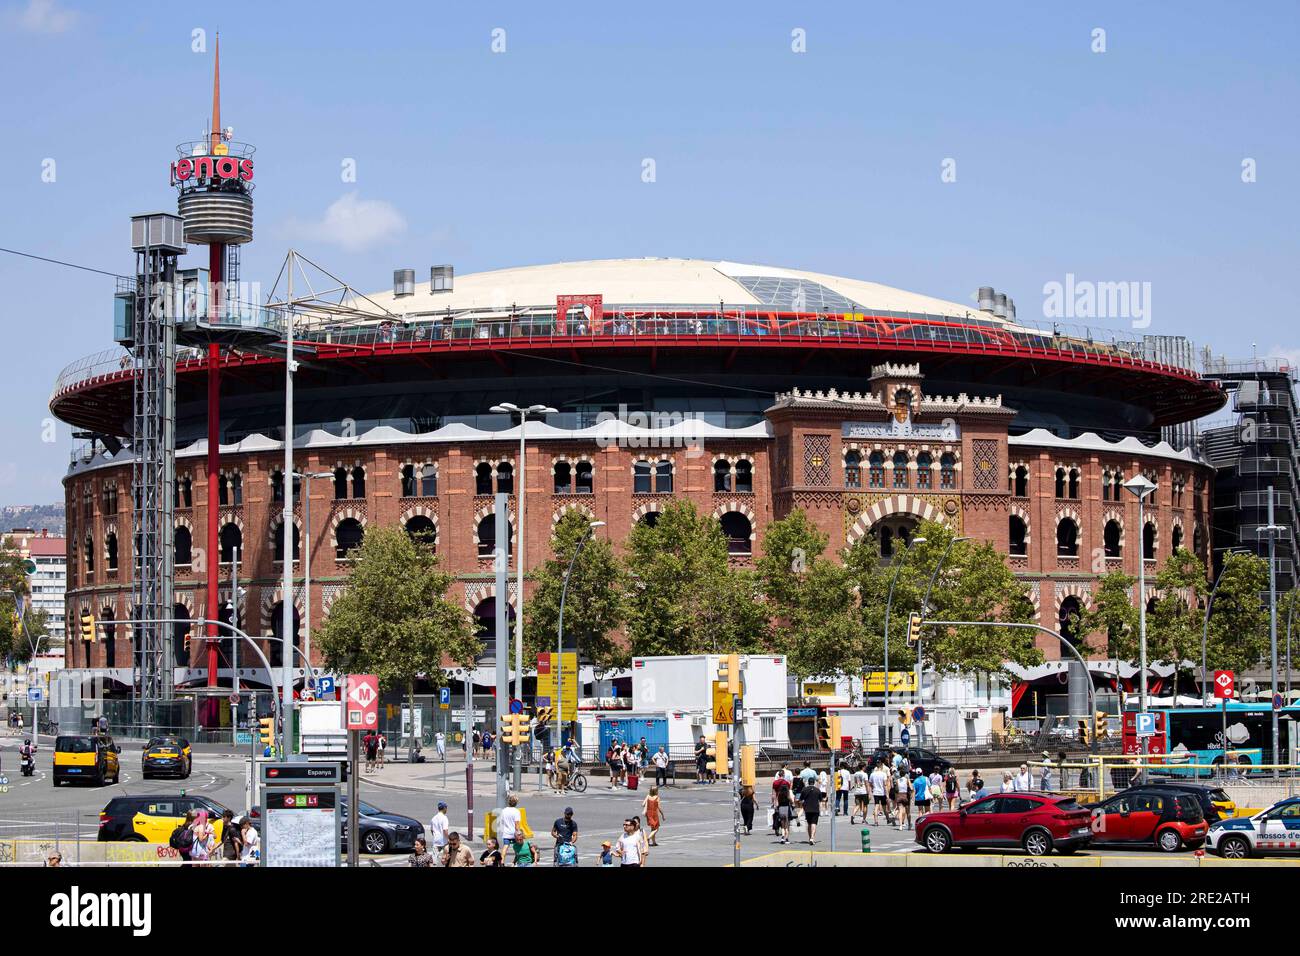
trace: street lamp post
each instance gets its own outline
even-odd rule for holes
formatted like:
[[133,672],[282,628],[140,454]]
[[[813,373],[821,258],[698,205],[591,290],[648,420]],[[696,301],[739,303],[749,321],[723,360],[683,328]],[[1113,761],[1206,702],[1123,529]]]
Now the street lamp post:
[[[1278,680],[1277,605],[1276,570],[1276,543],[1278,536],[1286,530],[1283,526],[1276,525],[1274,511],[1274,490],[1271,484],[1268,489],[1268,524],[1258,529],[1262,533],[1267,534],[1269,545],[1270,617],[1270,662],[1272,695],[1275,699],[1279,695]],[[1280,756],[1279,709],[1270,701],[1273,777],[1277,778],[1280,774],[1278,767]]]
[[[558,614],[557,643],[557,654],[555,666],[556,698],[555,704],[556,710],[555,726],[560,729],[563,725],[563,672],[564,614],[569,580],[577,559],[588,541],[592,538],[597,528],[605,526],[605,522],[596,520],[589,523],[588,530],[579,541],[564,576]],[[579,680],[575,661],[575,683]],[[575,701],[578,695],[578,688],[575,686]],[[559,745],[563,746],[563,733]]]
[[[556,409],[539,403],[524,408],[509,402],[491,406],[490,411],[497,414],[509,414],[519,418],[519,460],[516,478],[518,509],[516,537],[517,542],[516,563],[517,590],[516,603],[515,649],[515,699],[523,699],[523,637],[524,615],[525,490],[526,476],[525,460],[526,446],[525,440],[526,422],[530,414],[541,416],[558,413]],[[516,748],[513,785],[517,791],[521,785],[521,755]]]
[[[1156,485],[1140,473],[1122,484],[1135,497],[1138,503],[1139,559],[1138,593],[1139,603],[1140,711],[1146,714],[1148,703],[1147,646],[1146,619],[1145,572],[1145,537],[1144,502],[1147,497],[1156,490]],[[1149,739],[1145,734],[1141,739],[1141,753],[1144,759],[1148,755]],[[1177,669],[1175,669],[1175,696],[1176,690]]]
[[[921,614],[923,619],[929,612],[930,598],[940,572],[948,557],[954,545],[958,542],[973,540],[970,536],[953,536],[949,541],[930,579],[921,607]],[[918,630],[916,674],[918,704],[922,704],[923,678],[922,652],[923,648],[923,629]]]
[[1208,686],[1207,650],[1208,634],[1208,625],[1216,592],[1227,566],[1229,557],[1233,555],[1251,553],[1243,549],[1231,549],[1225,551],[1222,565],[1218,574],[1215,578],[1208,598],[1204,616],[1201,649],[1201,684],[1203,704],[1208,702],[1207,690]]
[[920,536],[912,539],[904,549],[902,554],[895,559],[895,572],[891,579],[891,583],[887,598],[884,626],[884,692],[882,708],[882,727],[885,731],[885,743],[888,743],[889,736],[888,732],[889,688],[890,671],[889,666],[889,640],[890,618],[893,594],[899,574],[912,545],[926,542],[926,537]]
[[304,538],[302,555],[304,575],[304,633],[306,670],[305,675],[305,684],[314,677],[311,662],[311,615],[310,564],[312,557],[310,481],[314,480],[335,477],[329,472],[295,473],[293,477],[301,479],[303,483]]

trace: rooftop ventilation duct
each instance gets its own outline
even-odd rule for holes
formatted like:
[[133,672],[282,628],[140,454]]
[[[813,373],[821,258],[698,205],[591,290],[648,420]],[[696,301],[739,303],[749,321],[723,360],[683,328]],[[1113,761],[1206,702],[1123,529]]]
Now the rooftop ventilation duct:
[[1006,319],[1014,321],[1016,318],[1016,312],[1014,300],[1008,297],[1006,301]]
[[981,311],[992,312],[994,304],[994,289],[991,287],[980,287],[977,294],[978,300],[978,307]]
[[430,276],[430,293],[433,294],[453,291],[454,279],[454,265],[436,265],[431,267]]
[[414,294],[415,278],[415,271],[411,269],[396,269],[393,274],[393,283],[394,297],[406,297]]
[[1003,318],[1007,318],[1007,296],[1003,293],[997,293],[994,298],[994,302],[992,312],[996,317]]

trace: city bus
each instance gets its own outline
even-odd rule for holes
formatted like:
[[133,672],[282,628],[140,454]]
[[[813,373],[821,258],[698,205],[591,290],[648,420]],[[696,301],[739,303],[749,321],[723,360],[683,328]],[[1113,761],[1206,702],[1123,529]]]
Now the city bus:
[[[1272,710],[1269,704],[1228,703],[1226,710],[1222,706],[1156,707],[1152,711],[1164,715],[1165,737],[1163,751],[1171,759],[1170,774],[1197,775],[1204,772],[1191,767],[1179,768],[1177,764],[1212,765],[1225,763],[1225,752],[1231,752],[1236,763],[1258,765],[1272,763]],[[1279,712],[1279,761],[1290,762],[1292,727],[1300,714],[1300,708],[1288,707]]]

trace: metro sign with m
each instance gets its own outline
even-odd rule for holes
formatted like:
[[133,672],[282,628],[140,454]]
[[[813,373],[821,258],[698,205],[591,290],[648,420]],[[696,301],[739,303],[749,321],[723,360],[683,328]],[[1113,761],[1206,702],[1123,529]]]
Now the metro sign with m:
[[377,727],[379,694],[377,675],[349,675],[347,679],[346,713],[348,730],[367,730]]
[[1225,700],[1232,699],[1235,695],[1235,675],[1233,671],[1225,670],[1219,670],[1214,672],[1214,695],[1216,699]]

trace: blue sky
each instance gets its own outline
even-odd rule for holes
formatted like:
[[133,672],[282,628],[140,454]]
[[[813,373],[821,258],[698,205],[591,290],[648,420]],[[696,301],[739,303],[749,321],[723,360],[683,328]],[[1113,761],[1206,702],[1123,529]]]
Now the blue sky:
[[[1012,294],[1023,318],[1042,318],[1044,284],[1072,274],[1088,280],[1151,282],[1151,334],[1184,334],[1229,355],[1300,354],[1295,318],[1300,102],[1300,6],[1290,3],[998,3],[312,4],[225,2],[218,21],[199,4],[0,0],[0,245],[129,272],[128,216],[175,206],[166,173],[176,143],[200,137],[209,112],[212,38],[222,32],[223,121],[257,148],[256,241],[244,249],[244,277],[269,284],[290,244],[364,290],[389,287],[392,268],[452,261],[460,272],[568,259],[670,255],[727,258],[851,275],[963,302],[984,283]],[[65,363],[111,345],[111,279],[0,255],[0,404],[0,504],[60,501],[70,429],[44,433],[49,387]],[[192,51],[194,29],[206,30],[207,52]],[[355,160],[356,183],[341,181],[342,162]],[[642,182],[644,159],[655,160],[656,181]],[[1256,182],[1242,182],[1244,160],[1254,160]],[[941,181],[946,159],[955,160],[956,181]],[[45,160],[55,160],[55,182],[41,180]],[[806,52],[793,52],[793,30],[806,36]],[[492,52],[496,29],[504,31],[505,52]]]

